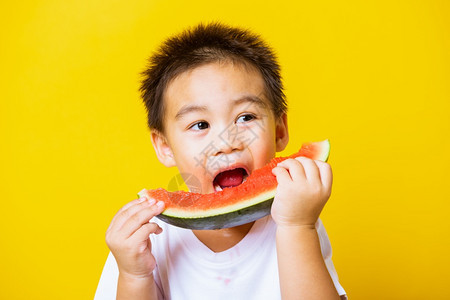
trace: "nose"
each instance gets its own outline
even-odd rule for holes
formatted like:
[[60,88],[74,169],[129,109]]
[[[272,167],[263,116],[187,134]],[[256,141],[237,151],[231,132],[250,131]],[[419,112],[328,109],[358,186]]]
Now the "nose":
[[218,132],[216,140],[217,148],[216,155],[223,154],[227,154],[231,153],[235,151],[242,150],[244,146],[243,137],[245,132],[241,130],[242,132],[239,131],[240,128],[234,123],[225,127],[220,131]]

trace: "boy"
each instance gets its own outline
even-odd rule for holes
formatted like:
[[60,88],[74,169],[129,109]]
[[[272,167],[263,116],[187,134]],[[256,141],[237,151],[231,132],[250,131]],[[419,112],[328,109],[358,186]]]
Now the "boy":
[[[108,258],[96,294],[96,299],[227,299],[339,299],[346,299],[345,292],[339,284],[331,259],[331,250],[326,233],[318,217],[331,192],[332,173],[328,163],[302,158],[285,160],[272,170],[279,183],[270,216],[236,227],[218,230],[188,230],[168,225],[153,217],[164,211],[164,203],[143,197],[126,204],[114,217],[106,235],[106,240],[112,254]],[[159,161],[167,167],[176,166],[184,177],[190,190],[208,193],[240,184],[254,170],[262,167],[287,146],[288,138],[286,104],[277,62],[273,53],[257,36],[243,30],[218,24],[198,26],[166,41],[152,58],[141,87],[143,99],[147,109],[152,143]]]

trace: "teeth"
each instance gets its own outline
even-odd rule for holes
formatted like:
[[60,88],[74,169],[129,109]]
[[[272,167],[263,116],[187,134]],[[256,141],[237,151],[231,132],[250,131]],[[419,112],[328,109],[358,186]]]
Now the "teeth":
[[222,187],[221,189],[220,185],[216,184],[214,186],[215,191],[222,191]]

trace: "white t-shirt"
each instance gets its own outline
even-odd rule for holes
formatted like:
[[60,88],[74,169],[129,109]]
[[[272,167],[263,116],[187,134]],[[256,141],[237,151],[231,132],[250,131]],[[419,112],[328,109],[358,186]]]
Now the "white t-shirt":
[[[217,253],[212,251],[199,241],[192,231],[169,225],[155,218],[156,222],[163,228],[163,233],[156,236],[151,234],[152,251],[157,263],[157,267],[154,271],[154,276],[158,290],[158,299],[187,300],[191,299],[200,300],[206,299],[223,300],[281,299],[278,272],[275,237],[276,225],[269,215],[256,221],[246,236],[235,246],[225,251]],[[118,270],[114,256],[110,253],[105,264],[94,300],[107,300],[115,299],[117,286]],[[320,218],[316,224],[322,252],[326,265],[339,295],[345,295],[345,291],[340,284],[331,257],[331,246],[328,237]]]

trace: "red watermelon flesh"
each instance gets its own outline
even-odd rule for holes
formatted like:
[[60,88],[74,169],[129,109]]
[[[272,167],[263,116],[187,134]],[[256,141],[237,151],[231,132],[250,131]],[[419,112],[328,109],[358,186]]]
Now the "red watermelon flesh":
[[270,207],[274,197],[277,185],[276,177],[272,174],[272,169],[280,162],[288,158],[303,156],[313,159],[327,161],[329,154],[329,141],[305,143],[298,152],[286,157],[276,157],[263,167],[253,171],[242,184],[245,170],[237,169],[222,173],[214,180],[223,187],[222,191],[206,194],[194,193],[182,191],[169,192],[161,188],[153,190],[143,190],[137,195],[141,196],[146,195],[157,200],[164,201],[166,209],[158,218],[177,226],[192,229],[216,229],[236,226],[251,222],[270,213]]

